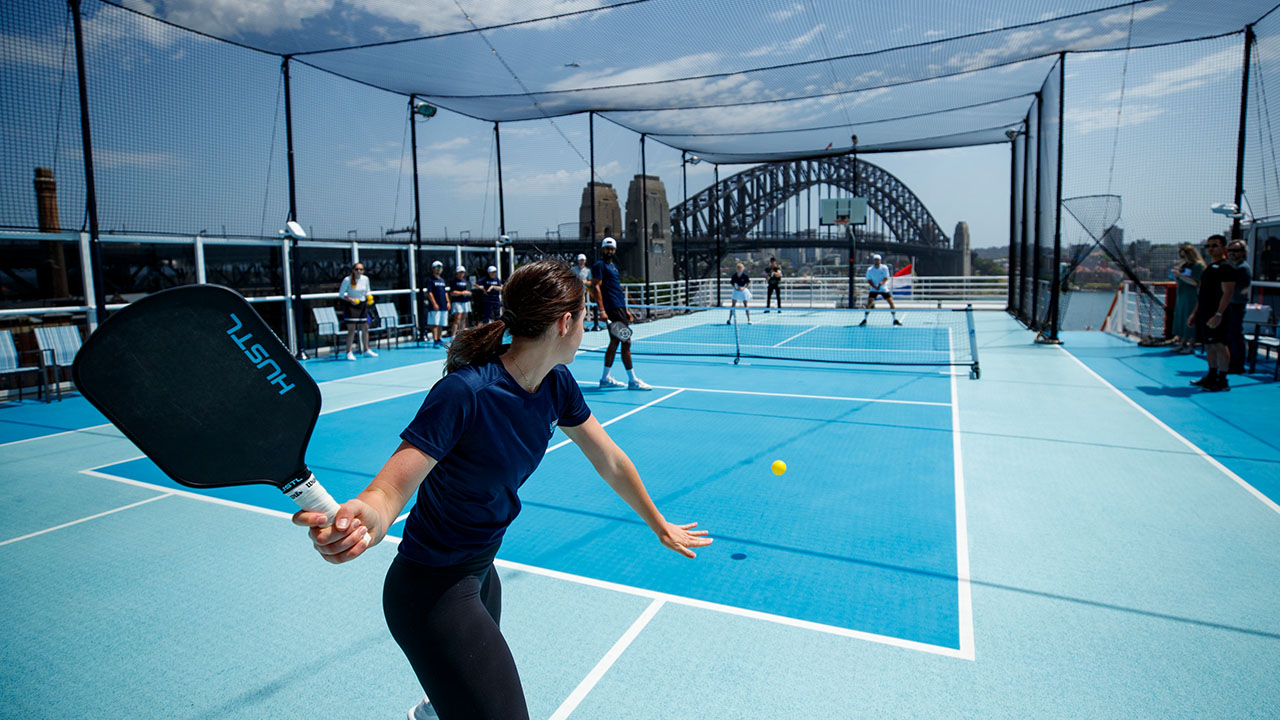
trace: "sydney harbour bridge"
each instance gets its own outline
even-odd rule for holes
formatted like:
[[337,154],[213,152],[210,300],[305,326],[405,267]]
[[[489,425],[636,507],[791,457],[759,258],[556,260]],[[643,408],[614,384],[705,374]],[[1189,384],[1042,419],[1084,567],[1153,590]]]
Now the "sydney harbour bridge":
[[[825,248],[847,253],[851,239],[842,227],[824,228],[822,233],[788,233],[766,232],[767,218],[808,191],[836,187],[851,195],[867,198],[868,218],[877,217],[877,232],[866,226],[850,226],[858,253],[880,252],[915,258],[917,273],[924,275],[955,275],[961,272],[964,249],[956,247],[918,197],[903,182],[879,166],[847,155],[761,164],[717,181],[670,208],[671,247],[677,277],[682,276],[687,252],[692,277],[710,277],[724,258],[767,249],[798,248]],[[554,244],[532,238],[516,241],[516,253],[523,257],[553,251],[593,254],[589,223],[584,223],[579,239],[564,239]],[[625,243],[641,238],[621,238]]]

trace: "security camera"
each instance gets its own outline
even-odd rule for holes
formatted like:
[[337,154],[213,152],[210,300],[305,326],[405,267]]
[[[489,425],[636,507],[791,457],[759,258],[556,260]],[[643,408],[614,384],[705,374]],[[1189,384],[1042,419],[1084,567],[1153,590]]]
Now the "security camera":
[[281,238],[287,237],[301,239],[308,237],[300,224],[291,220],[286,223],[286,228],[278,231]]
[[1011,141],[1015,139],[1020,133],[1018,130],[1012,128],[1005,131],[1006,137]]
[[1238,206],[1232,203],[1216,203],[1211,206],[1211,211],[1216,214],[1225,215],[1236,219],[1245,218],[1244,214],[1239,212]]

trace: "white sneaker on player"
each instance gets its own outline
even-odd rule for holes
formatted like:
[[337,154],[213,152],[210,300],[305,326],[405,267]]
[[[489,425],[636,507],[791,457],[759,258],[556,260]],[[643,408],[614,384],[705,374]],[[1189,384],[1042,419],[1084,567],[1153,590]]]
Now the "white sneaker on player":
[[364,356],[369,357],[376,357],[379,355],[371,348],[369,348],[364,351]]
[[348,352],[346,355],[346,360],[351,361],[355,361],[356,357],[352,352]]
[[638,378],[637,378],[630,381],[627,386],[629,390],[641,390],[648,391],[654,388]]
[[438,720],[439,716],[430,705],[429,699],[425,697],[419,703],[409,710],[407,716],[408,720]]
[[611,376],[607,376],[600,380],[599,386],[601,389],[618,388],[626,387],[627,385]]

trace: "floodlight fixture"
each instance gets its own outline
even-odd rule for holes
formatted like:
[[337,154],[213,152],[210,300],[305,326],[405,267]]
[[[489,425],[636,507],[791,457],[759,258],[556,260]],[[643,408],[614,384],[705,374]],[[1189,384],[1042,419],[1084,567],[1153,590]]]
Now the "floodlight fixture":
[[1237,219],[1241,219],[1247,216],[1240,212],[1238,206],[1233,203],[1216,203],[1211,206],[1211,211],[1216,214],[1225,215]]
[[502,234],[499,238],[499,246],[505,246],[510,245],[512,242],[510,235]]
[[438,111],[437,107],[428,103],[421,102],[414,105],[414,113],[424,117],[424,119],[429,119],[435,116]]
[[696,155],[689,155],[686,161],[688,165],[696,165],[701,162],[701,158]]
[[280,238],[304,239],[308,236],[300,224],[290,219],[286,224],[286,228],[278,231]]

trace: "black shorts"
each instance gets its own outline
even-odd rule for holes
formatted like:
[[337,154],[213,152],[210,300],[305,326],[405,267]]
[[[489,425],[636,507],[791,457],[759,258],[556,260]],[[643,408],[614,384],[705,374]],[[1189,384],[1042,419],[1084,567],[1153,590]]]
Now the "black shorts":
[[605,312],[607,317],[610,322],[621,322],[629,325],[630,321],[628,317],[628,311],[624,308],[607,308]]
[[1229,306],[1227,310],[1222,317],[1216,328],[1207,326],[1208,317],[1204,317],[1203,323],[1198,316],[1196,320],[1197,335],[1206,344],[1226,344],[1230,341],[1234,327],[1243,318],[1243,308],[1240,308],[1239,312],[1235,312],[1235,307]]
[[868,295],[868,301],[871,301],[877,298],[877,296],[882,296],[885,300],[891,299],[891,293],[888,291],[871,291]]

